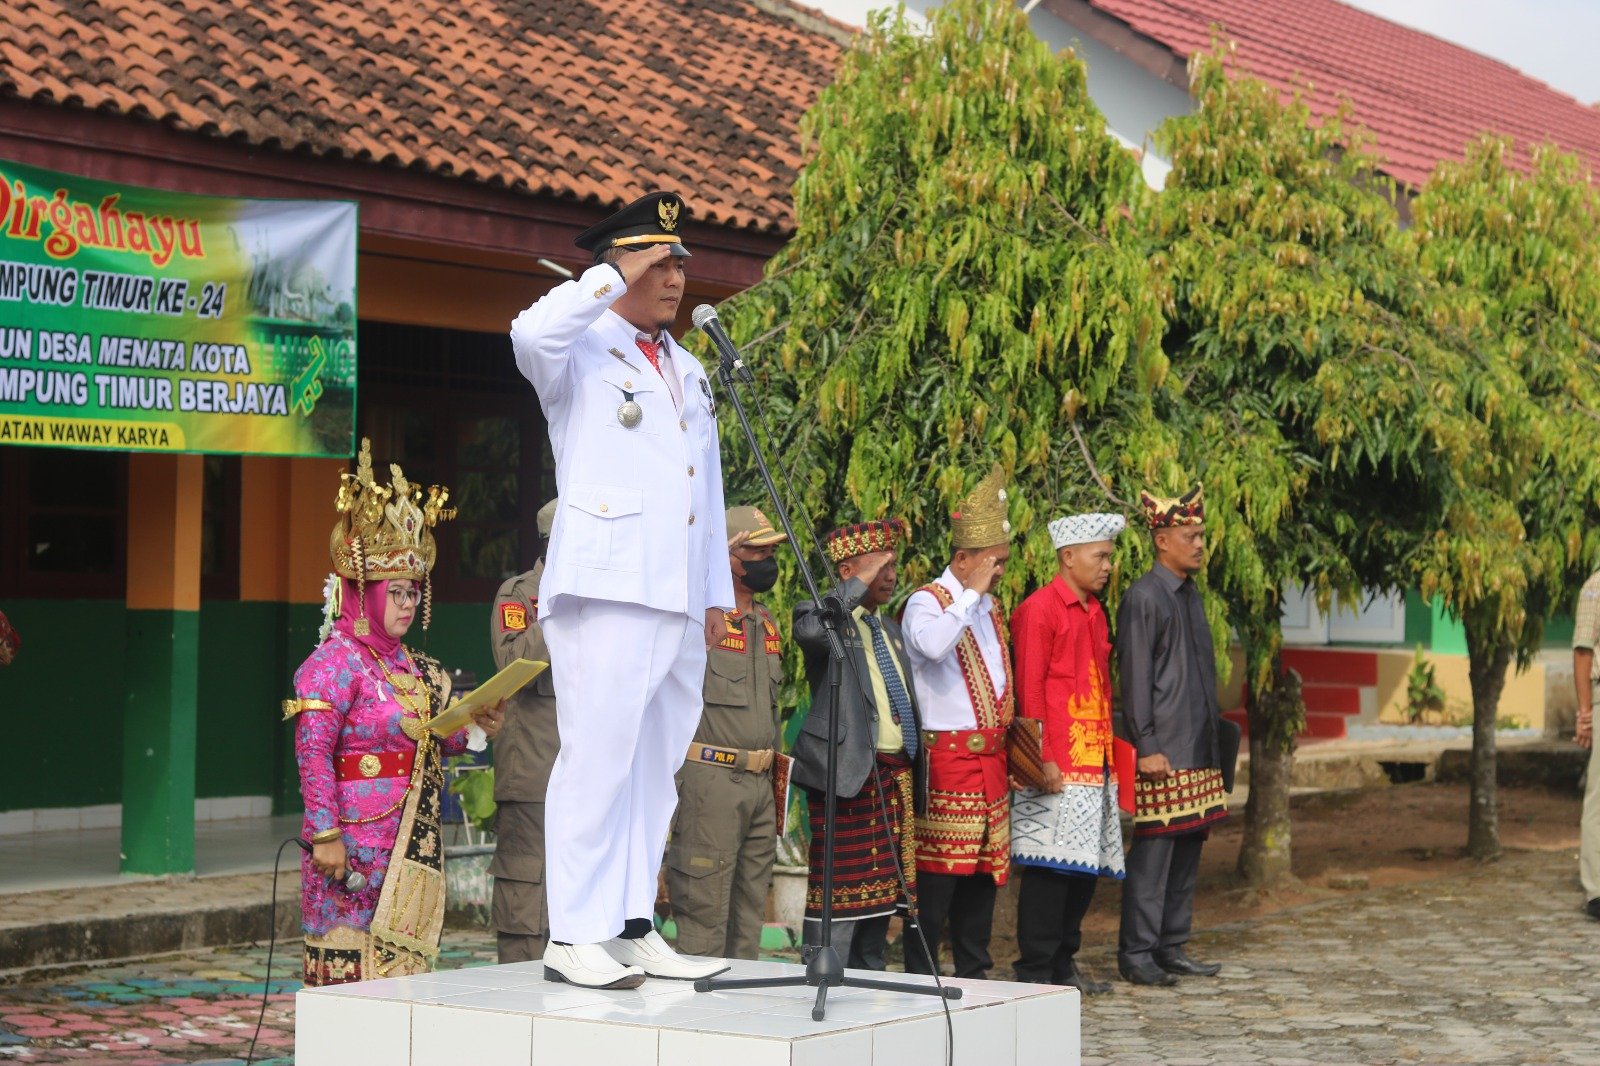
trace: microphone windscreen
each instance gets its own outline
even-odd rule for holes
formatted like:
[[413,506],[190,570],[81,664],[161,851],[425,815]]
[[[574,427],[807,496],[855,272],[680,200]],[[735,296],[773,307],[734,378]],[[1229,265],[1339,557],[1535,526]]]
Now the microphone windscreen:
[[708,304],[701,304],[695,308],[692,314],[692,321],[695,328],[703,330],[708,322],[716,320],[717,316],[715,308]]

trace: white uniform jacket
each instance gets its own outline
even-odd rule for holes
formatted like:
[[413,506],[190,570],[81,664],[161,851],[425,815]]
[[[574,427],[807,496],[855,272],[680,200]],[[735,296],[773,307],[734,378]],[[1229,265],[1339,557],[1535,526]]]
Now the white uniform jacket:
[[[514,320],[510,333],[516,364],[536,389],[549,429],[560,501],[551,532],[539,604],[541,619],[566,595],[632,603],[698,618],[709,607],[731,610],[735,603],[725,540],[724,501],[717,429],[708,378],[697,360],[663,332],[681,388],[681,412],[665,382],[636,345],[637,329],[608,309],[627,289],[618,269],[602,263],[553,289]],[[619,408],[630,398],[642,408],[642,418],[630,429],[619,417]]]

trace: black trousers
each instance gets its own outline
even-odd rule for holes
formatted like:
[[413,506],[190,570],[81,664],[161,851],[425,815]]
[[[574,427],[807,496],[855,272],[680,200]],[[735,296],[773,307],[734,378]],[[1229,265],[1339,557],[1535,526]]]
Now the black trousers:
[[993,875],[986,873],[967,875],[932,874],[919,871],[917,888],[918,918],[929,949],[926,955],[914,929],[908,929],[904,938],[907,973],[933,974],[947,923],[956,977],[984,979],[993,963],[989,951],[997,889]]
[[[887,966],[885,954],[890,915],[833,922],[831,928],[832,946],[846,968],[885,971]],[[806,918],[803,923],[802,936],[802,958],[809,961],[810,949],[821,943],[821,921]]]
[[1016,981],[1064,984],[1072,974],[1075,956],[1082,944],[1081,924],[1092,902],[1099,878],[1093,875],[1062,872],[1039,866],[1023,865],[1021,869],[1017,917],[1017,935],[1019,954],[1014,970]]
[[1150,965],[1156,952],[1168,952],[1182,947],[1190,937],[1193,913],[1193,903],[1202,845],[1207,837],[1205,830],[1176,835],[1136,837],[1127,855],[1118,950],[1119,963],[1125,967]]

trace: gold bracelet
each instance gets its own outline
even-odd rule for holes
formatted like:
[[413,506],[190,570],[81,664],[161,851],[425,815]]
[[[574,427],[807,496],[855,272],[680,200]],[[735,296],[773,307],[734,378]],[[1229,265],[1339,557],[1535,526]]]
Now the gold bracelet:
[[333,842],[342,839],[342,830],[337,827],[329,828],[312,835],[310,839],[313,844],[319,844]]

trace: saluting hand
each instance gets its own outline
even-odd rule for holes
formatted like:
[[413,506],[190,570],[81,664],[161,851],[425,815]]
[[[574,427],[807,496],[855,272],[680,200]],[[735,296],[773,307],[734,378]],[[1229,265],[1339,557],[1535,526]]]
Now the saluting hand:
[[853,576],[859,578],[864,584],[871,586],[885,567],[894,559],[895,555],[893,551],[879,551],[866,554],[857,561]]
[[623,277],[625,283],[630,288],[652,267],[668,258],[671,254],[671,244],[657,244],[648,246],[643,250],[625,253],[616,261],[615,265]]
[[986,555],[978,558],[966,579],[963,583],[964,587],[982,595],[991,592],[998,580],[1001,564],[997,558],[991,555]]

